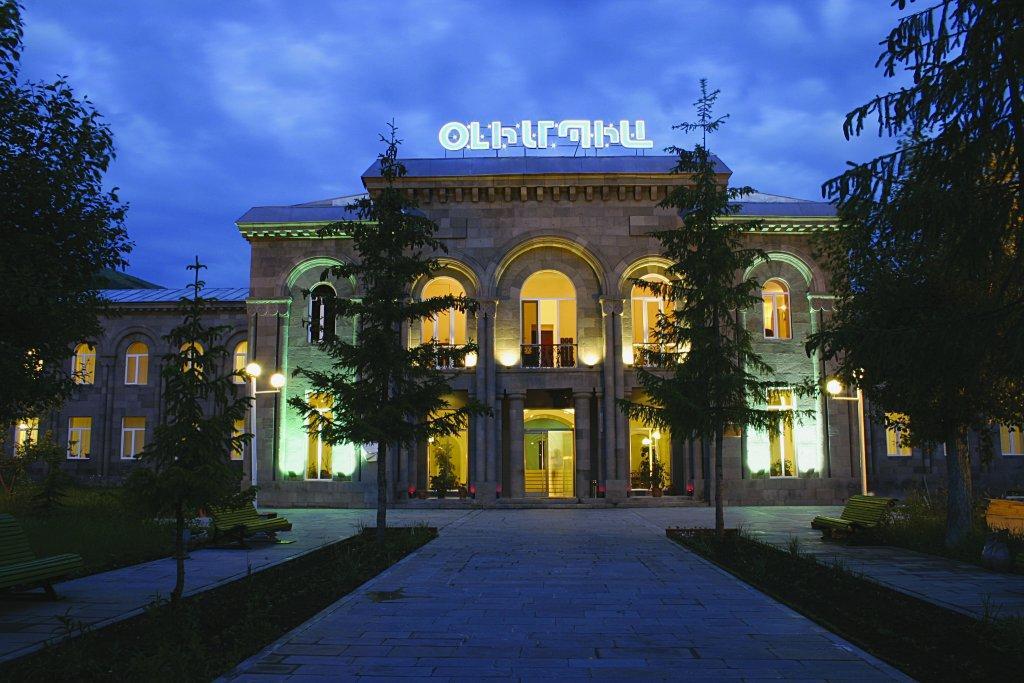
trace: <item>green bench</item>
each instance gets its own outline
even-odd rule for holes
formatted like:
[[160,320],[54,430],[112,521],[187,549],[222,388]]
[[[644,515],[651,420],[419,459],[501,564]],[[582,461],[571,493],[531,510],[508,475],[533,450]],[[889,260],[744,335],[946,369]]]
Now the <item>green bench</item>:
[[0,590],[23,589],[43,587],[49,599],[56,599],[57,595],[52,585],[55,580],[65,577],[84,566],[82,558],[76,554],[63,554],[40,558],[35,556],[19,523],[10,514],[0,514]]
[[848,500],[842,512],[840,517],[818,516],[813,519],[811,523],[812,528],[823,531],[823,537],[828,538],[839,535],[846,535],[877,528],[896,503],[896,499],[864,495],[853,495]]
[[275,539],[276,532],[292,530],[292,525],[288,520],[275,516],[261,516],[257,511],[254,505],[248,505],[236,508],[221,508],[215,507],[210,509],[211,522],[210,527],[211,537],[215,542],[219,539],[226,539],[231,542],[236,542],[244,548],[246,538],[262,533],[267,535],[271,539]]

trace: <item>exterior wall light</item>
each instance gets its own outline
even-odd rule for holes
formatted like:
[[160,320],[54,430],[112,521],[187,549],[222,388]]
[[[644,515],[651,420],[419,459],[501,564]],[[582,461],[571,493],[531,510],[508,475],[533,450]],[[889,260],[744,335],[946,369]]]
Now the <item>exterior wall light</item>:
[[583,363],[589,367],[594,367],[598,363],[599,359],[598,355],[593,352],[588,352],[583,354],[581,360],[582,358]]
[[513,351],[505,351],[500,354],[500,360],[502,364],[506,367],[512,367],[516,365],[519,359],[517,353]]
[[623,347],[622,354],[623,363],[626,365],[631,366],[634,364],[634,357],[632,348]]
[[476,367],[478,359],[478,356],[476,352],[470,352],[465,355],[465,367],[470,368]]

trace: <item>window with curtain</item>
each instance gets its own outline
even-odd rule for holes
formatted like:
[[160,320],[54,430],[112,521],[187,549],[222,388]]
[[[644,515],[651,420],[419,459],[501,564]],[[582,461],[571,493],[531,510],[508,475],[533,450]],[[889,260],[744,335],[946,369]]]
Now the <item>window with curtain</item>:
[[95,384],[96,372],[96,348],[90,344],[82,343],[76,347],[73,358],[73,366],[74,380],[76,384],[90,385]]
[[144,385],[148,383],[148,368],[149,350],[147,345],[142,342],[134,342],[127,348],[125,356],[125,385]]
[[785,283],[780,280],[774,279],[766,282],[762,288],[764,335],[765,339],[791,339],[790,310],[790,303],[789,290]]

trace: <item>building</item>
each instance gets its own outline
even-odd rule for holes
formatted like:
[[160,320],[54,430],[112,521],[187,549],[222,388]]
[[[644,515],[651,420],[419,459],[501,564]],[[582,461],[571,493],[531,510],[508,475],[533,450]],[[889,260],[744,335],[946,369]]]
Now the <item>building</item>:
[[[404,330],[411,344],[430,338],[457,345],[475,339],[481,352],[453,372],[453,404],[473,397],[492,407],[494,416],[474,419],[461,435],[389,454],[393,499],[401,505],[410,490],[425,491],[441,457],[452,459],[459,481],[476,492],[476,502],[546,498],[566,500],[648,494],[640,481],[653,453],[667,470],[670,494],[708,498],[709,454],[699,441],[659,431],[626,419],[616,407],[616,398],[643,399],[635,377],[638,348],[651,343],[650,327],[664,303],[631,286],[631,278],[664,279],[667,265],[649,232],[678,224],[677,215],[656,205],[680,179],[670,174],[674,156],[603,156],[599,157],[490,157],[405,160],[408,174],[398,182],[438,226],[449,253],[442,255],[443,269],[413,288],[412,297],[463,292],[481,303],[475,317],[453,311]],[[310,433],[286,401],[310,391],[291,371],[325,362],[315,343],[326,335],[351,335],[353,323],[334,317],[332,299],[359,295],[354,285],[320,280],[325,268],[354,258],[347,239],[316,237],[317,228],[350,216],[350,196],[296,205],[253,207],[236,224],[251,246],[250,287],[205,292],[219,299],[217,323],[231,325],[237,366],[254,359],[264,370],[257,383],[255,444],[236,457],[248,480],[259,484],[261,504],[281,506],[365,506],[376,502],[376,455],[357,445],[331,446]],[[137,282],[119,282],[129,288],[104,292],[118,312],[94,346],[77,348],[72,362],[91,371],[94,381],[81,386],[71,401],[42,424],[69,447],[68,468],[80,476],[115,480],[136,464],[132,458],[161,414],[157,377],[164,336],[178,319],[172,308],[184,290],[141,288]],[[814,257],[813,237],[838,229],[832,205],[759,193],[745,199],[734,220],[762,219],[761,227],[747,238],[771,257],[748,273],[763,283],[762,306],[740,313],[759,350],[784,382],[823,381],[829,369],[804,350],[804,339],[823,324],[831,306],[827,275]],[[728,504],[837,503],[860,489],[859,434],[855,404],[829,397],[805,398],[784,390],[772,398],[771,406],[809,413],[776,437],[754,431],[729,433],[725,450],[726,495]],[[871,490],[892,494],[923,485],[940,487],[945,475],[944,454],[908,449],[884,425],[868,424],[866,465]],[[1024,484],[1024,453],[1020,432],[994,428],[995,457],[972,456],[976,487],[996,492]],[[383,183],[375,163],[360,178],[371,194]],[[274,370],[289,378],[279,391],[266,382]],[[718,160],[719,179],[728,183],[731,171]],[[15,442],[35,428],[25,423],[14,434]]]

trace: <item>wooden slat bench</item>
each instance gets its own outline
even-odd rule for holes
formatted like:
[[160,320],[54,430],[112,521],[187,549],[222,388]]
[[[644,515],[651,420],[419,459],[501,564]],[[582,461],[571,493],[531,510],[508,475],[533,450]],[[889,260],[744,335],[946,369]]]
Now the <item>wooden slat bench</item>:
[[986,521],[990,529],[995,530],[1006,530],[1012,535],[1024,535],[1024,501],[1000,499],[991,499],[986,510]]
[[839,535],[846,535],[877,528],[896,503],[896,499],[891,498],[861,495],[854,495],[849,498],[842,512],[840,517],[819,516],[814,518],[811,523],[812,528],[823,531],[823,537],[828,538]]
[[288,531],[292,530],[292,525],[287,519],[275,516],[271,517],[260,516],[254,505],[247,505],[236,508],[219,508],[215,507],[210,509],[211,522],[210,527],[212,538],[215,542],[220,538],[224,538],[231,542],[235,542],[244,547],[246,539],[257,534],[264,533],[271,539],[275,539],[275,534],[280,531]]
[[43,587],[48,597],[55,600],[57,596],[52,584],[55,580],[65,577],[84,566],[82,558],[76,554],[61,554],[38,559],[33,552],[21,526],[14,517],[8,514],[0,514],[0,590],[25,589]]

